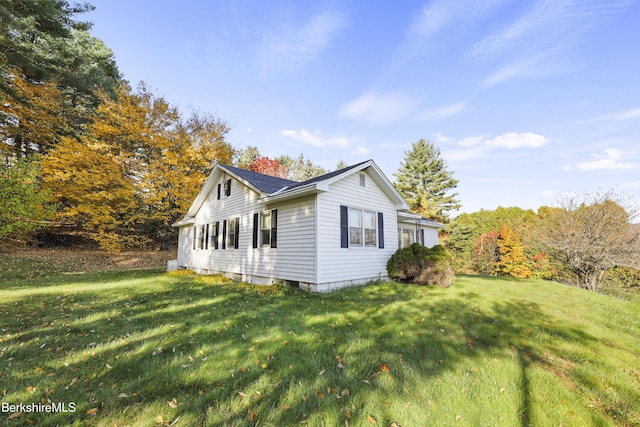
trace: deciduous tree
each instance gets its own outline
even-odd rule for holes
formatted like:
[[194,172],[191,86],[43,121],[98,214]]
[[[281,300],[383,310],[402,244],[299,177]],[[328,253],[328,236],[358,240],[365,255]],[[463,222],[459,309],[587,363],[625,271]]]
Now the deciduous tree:
[[287,176],[288,172],[284,166],[276,159],[271,159],[266,156],[262,156],[264,157],[260,157],[251,163],[250,168],[251,171],[280,178],[284,178]]
[[600,290],[603,278],[607,270],[613,267],[626,267],[638,269],[640,265],[640,232],[632,223],[639,213],[637,206],[633,206],[627,199],[611,191],[602,194],[589,194],[566,197],[559,202],[559,208],[545,209],[538,235],[539,240],[562,265],[575,275],[576,285],[594,291]]
[[186,211],[211,170],[215,160],[225,163],[230,163],[233,149],[224,139],[228,129],[225,123],[208,115],[193,113],[187,121],[182,120],[177,110],[162,98],[156,96],[143,84],[135,94],[123,84],[115,100],[103,93],[94,119],[80,139],[66,138],[42,161],[44,180],[61,206],[60,218],[85,228],[105,249],[118,250],[124,247],[144,244],[151,241],[160,243],[164,249],[175,232],[171,227]]
[[32,233],[46,225],[46,221],[52,217],[52,210],[49,204],[50,198],[48,194],[40,189],[38,164],[30,159],[18,158],[11,162],[5,161],[0,162],[0,238],[10,237],[19,238],[28,238]]
[[518,278],[527,278],[531,277],[532,273],[528,265],[525,249],[520,242],[520,236],[509,227],[503,224],[499,232],[497,240],[498,259],[494,262],[494,271],[496,275],[510,276]]

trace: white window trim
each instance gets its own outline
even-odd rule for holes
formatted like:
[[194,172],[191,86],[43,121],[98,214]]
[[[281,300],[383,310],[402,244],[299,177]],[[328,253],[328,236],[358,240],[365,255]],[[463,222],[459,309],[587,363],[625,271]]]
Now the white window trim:
[[[402,248],[407,247],[412,244],[413,243],[419,242],[415,227],[410,227],[399,225],[398,227],[399,249]],[[409,245],[405,245],[404,242],[404,231],[410,231],[413,236],[413,241],[409,243]]]
[[[348,222],[349,248],[360,249],[378,249],[378,237],[379,233],[378,228],[378,212],[361,208],[350,207],[349,205],[347,212]],[[358,211],[360,214],[360,230],[361,244],[353,244],[351,241],[351,228],[353,228],[350,221],[351,211]],[[374,229],[367,228],[365,222],[365,214],[367,213],[372,214],[374,218]],[[374,230],[374,239],[373,244],[369,245],[366,244],[366,230]]]
[[[272,221],[271,215],[271,211],[260,212],[259,221],[259,227],[258,234],[259,232],[258,243],[258,248],[270,248],[271,244],[271,219]],[[268,228],[264,229],[264,223],[265,217],[269,217],[269,223]],[[264,232],[267,231],[269,238],[265,240]]]

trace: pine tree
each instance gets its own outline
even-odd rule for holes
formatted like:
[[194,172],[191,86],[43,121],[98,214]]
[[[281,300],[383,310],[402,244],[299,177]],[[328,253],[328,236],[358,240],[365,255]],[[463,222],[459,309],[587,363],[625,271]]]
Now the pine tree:
[[459,194],[450,192],[456,188],[459,181],[453,178],[453,173],[447,170],[447,165],[441,157],[440,150],[430,142],[421,139],[412,145],[412,149],[405,152],[405,158],[399,170],[393,174],[396,179],[395,187],[408,202],[412,211],[427,218],[447,223],[449,212],[460,208],[461,204],[455,197]]

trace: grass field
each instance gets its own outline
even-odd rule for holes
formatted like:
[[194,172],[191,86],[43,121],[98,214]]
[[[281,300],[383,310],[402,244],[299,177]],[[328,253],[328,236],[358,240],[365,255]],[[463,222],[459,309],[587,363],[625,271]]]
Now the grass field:
[[[35,274],[47,265],[3,254],[0,263],[0,399],[5,408],[12,404],[15,410],[0,413],[0,425],[197,426],[291,426],[435,426],[573,426],[640,425],[640,305],[548,282],[462,276],[448,289],[382,283],[339,291],[328,295],[315,295],[291,289],[230,284],[220,278],[165,274],[158,270],[144,270],[74,273],[60,269],[50,274]],[[37,404],[59,410],[53,413],[19,411],[17,405]]]

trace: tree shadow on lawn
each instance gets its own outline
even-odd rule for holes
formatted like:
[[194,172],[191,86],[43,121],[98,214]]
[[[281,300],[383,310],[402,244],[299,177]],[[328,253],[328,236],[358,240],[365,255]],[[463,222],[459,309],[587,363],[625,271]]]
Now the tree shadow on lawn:
[[[546,354],[552,346],[568,341],[587,345],[595,339],[576,328],[545,329],[546,316],[537,305],[518,300],[493,303],[490,308],[476,304],[483,296],[471,292],[451,298],[447,290],[383,284],[319,295],[288,289],[276,295],[260,295],[250,288],[205,284],[164,275],[148,278],[155,285],[124,288],[113,287],[101,293],[100,284],[88,285],[72,295],[42,294],[37,302],[27,298],[1,305],[3,334],[7,334],[0,357],[6,401],[76,401],[77,413],[30,415],[40,426],[105,419],[117,424],[180,420],[187,424],[218,425],[292,425],[307,420],[309,424],[344,425],[345,421],[361,426],[371,422],[370,417],[382,426],[402,420],[420,422],[431,389],[442,375],[456,371],[468,361],[481,365],[484,359],[514,357],[519,365],[519,412],[506,415],[525,426],[536,422],[530,398],[536,391],[530,389],[529,371],[534,364],[553,371],[558,369]],[[463,420],[471,424],[488,421],[480,418]],[[126,275],[116,275],[116,280],[126,281]],[[534,332],[542,337],[536,340],[529,339]],[[98,407],[98,414],[86,412]],[[82,284],[88,276],[78,276]]]

